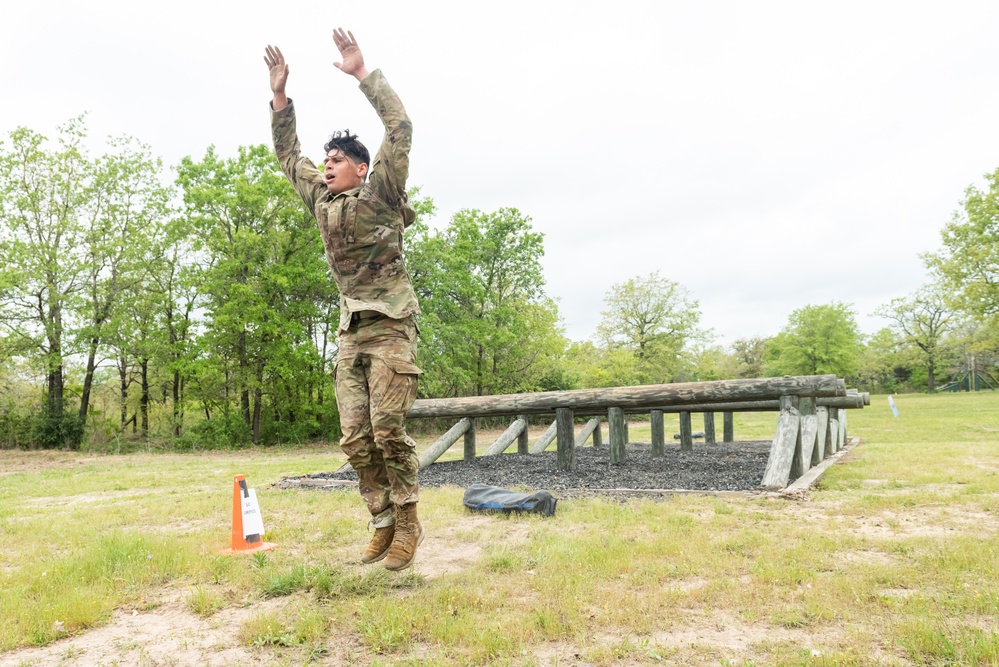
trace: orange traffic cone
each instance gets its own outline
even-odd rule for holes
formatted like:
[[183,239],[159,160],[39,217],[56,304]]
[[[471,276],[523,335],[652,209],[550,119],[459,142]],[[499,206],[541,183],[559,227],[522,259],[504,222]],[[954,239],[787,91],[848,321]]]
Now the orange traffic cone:
[[[247,554],[265,551],[275,548],[276,544],[262,541],[263,527],[258,508],[255,501],[255,494],[251,495],[243,475],[235,475],[233,489],[231,548],[222,551],[222,555]],[[248,524],[255,531],[247,535],[244,529],[244,513],[252,519]]]

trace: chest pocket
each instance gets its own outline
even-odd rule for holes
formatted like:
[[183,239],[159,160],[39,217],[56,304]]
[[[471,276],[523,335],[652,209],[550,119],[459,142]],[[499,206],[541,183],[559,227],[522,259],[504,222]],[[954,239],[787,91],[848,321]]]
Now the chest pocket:
[[358,199],[353,197],[348,198],[344,207],[342,207],[342,231],[345,242],[349,245],[356,243],[357,233],[357,217]]
[[384,225],[387,209],[374,195],[366,190],[362,190],[359,194],[348,203],[346,215],[349,219],[347,223],[348,230],[346,237],[348,244],[355,247],[372,245],[379,241],[379,228]]

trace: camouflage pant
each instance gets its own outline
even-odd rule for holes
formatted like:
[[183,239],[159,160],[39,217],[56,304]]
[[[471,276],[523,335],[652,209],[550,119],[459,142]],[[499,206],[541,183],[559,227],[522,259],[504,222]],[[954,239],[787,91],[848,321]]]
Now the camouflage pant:
[[343,435],[340,445],[358,475],[360,492],[372,515],[375,526],[390,525],[394,522],[393,505],[417,502],[419,492],[418,473],[419,465],[414,442],[405,432],[404,420],[416,397],[419,369],[415,364],[417,332],[412,317],[399,320],[380,318],[356,320],[340,337],[338,359],[335,372],[336,395]]

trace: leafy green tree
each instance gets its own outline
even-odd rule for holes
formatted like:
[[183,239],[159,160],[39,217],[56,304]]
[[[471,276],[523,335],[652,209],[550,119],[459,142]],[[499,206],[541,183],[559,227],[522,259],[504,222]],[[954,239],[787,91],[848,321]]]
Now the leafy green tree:
[[912,374],[912,366],[918,363],[912,350],[907,344],[903,336],[899,335],[894,329],[886,327],[878,331],[866,341],[857,358],[857,379],[859,386],[876,393],[889,393],[901,390]]
[[638,358],[630,349],[600,347],[591,341],[572,342],[566,353],[567,364],[572,371],[578,386],[585,388],[628,386],[639,384]]
[[[542,378],[553,379],[554,361],[566,348],[556,303],[545,296],[541,260],[544,253],[543,235],[532,230],[530,219],[511,207],[490,213],[464,209],[455,214],[446,229],[435,233],[421,220],[410,229],[407,263],[421,304],[421,328],[420,363],[427,372],[421,384],[421,393],[437,396],[480,395],[533,390],[542,384]],[[432,203],[424,205],[423,215],[432,212]]]
[[732,349],[737,366],[735,378],[757,378],[764,377],[767,357],[767,349],[771,339],[767,337],[751,337],[753,338],[737,339],[732,345]]
[[79,349],[85,350],[86,362],[79,412],[80,421],[85,420],[88,412],[95,371],[108,325],[149,273],[147,265],[160,259],[152,249],[151,240],[159,236],[158,229],[166,223],[172,191],[161,183],[161,161],[149,157],[150,147],[126,137],[111,140],[110,145],[113,151],[98,158],[95,162],[89,190],[89,216],[85,223],[84,241],[87,259],[82,275],[85,285],[81,295],[79,311],[80,328],[76,332]]
[[199,280],[206,319],[196,369],[198,389],[208,416],[213,405],[221,410],[223,429],[216,436],[262,442],[267,429],[284,437],[306,437],[318,428],[315,387],[332,382],[326,373],[326,360],[319,358],[313,336],[320,321],[329,318],[335,288],[328,275],[317,226],[279,170],[271,148],[261,145],[241,148],[235,158],[220,159],[211,148],[199,163],[186,157],[178,168],[178,181],[183,190],[186,214],[201,258]]
[[940,344],[938,368],[950,378],[957,379],[963,377],[972,370],[985,375],[995,381],[999,381],[999,330],[990,324],[971,319],[957,322]]
[[988,188],[983,190],[972,185],[966,190],[961,209],[955,212],[952,219],[942,230],[943,247],[939,252],[926,255],[924,259],[929,268],[939,273],[945,286],[959,307],[985,321],[999,315],[999,168],[985,176]]
[[841,377],[853,376],[857,369],[857,360],[861,347],[861,337],[852,307],[839,302],[824,305],[809,305],[792,312],[787,325],[769,344],[765,373],[770,376],[789,375],[835,374]]
[[673,380],[691,382],[730,379],[737,377],[739,370],[739,365],[735,355],[725,351],[722,346],[703,343],[696,341],[685,347],[681,354],[681,367]]
[[193,331],[196,324],[194,314],[198,299],[197,266],[192,257],[193,253],[187,219],[179,216],[164,227],[162,237],[157,238],[155,244],[157,261],[149,264],[149,283],[161,300],[161,330],[165,332],[165,340],[159,349],[160,362],[170,375],[171,415],[174,436],[182,436],[185,413],[185,389],[194,359]]
[[597,338],[605,348],[627,350],[636,357],[636,375],[631,385],[671,382],[681,367],[681,353],[688,344],[707,341],[711,333],[699,328],[700,318],[699,304],[685,287],[662,276],[657,270],[647,276],[633,278],[612,287],[605,297],[604,302],[607,309],[601,314],[602,320],[597,330]]
[[936,387],[936,366],[939,359],[941,342],[946,333],[953,328],[956,318],[954,312],[946,303],[946,297],[938,286],[924,286],[912,295],[896,298],[878,308],[874,314],[891,321],[891,327],[903,337],[905,341],[921,350],[924,364],[927,370],[927,392],[933,392]]
[[67,410],[65,390],[65,359],[73,352],[67,332],[73,327],[72,319],[92,259],[87,254],[85,219],[88,214],[88,194],[94,165],[79,147],[86,134],[82,117],[76,117],[60,128],[56,147],[50,148],[44,136],[22,126],[9,134],[10,145],[0,143],[0,322],[10,353],[27,355],[38,362],[45,378],[45,398],[37,430],[37,441],[43,446],[79,446],[83,432],[82,422]]

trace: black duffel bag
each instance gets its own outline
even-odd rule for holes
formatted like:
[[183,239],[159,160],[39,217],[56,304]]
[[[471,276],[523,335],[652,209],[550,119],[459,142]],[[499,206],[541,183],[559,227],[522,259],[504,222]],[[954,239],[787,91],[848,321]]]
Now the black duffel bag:
[[556,508],[557,500],[548,491],[540,490],[533,493],[520,493],[480,483],[476,483],[467,487],[463,500],[463,505],[471,510],[480,511],[505,512],[505,513],[518,512],[536,513],[546,516],[554,516]]

